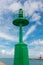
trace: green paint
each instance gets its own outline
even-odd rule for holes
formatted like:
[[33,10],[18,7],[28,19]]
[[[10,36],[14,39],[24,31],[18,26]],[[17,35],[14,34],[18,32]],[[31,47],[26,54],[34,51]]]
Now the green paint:
[[22,27],[28,25],[28,23],[29,23],[27,19],[23,18],[23,10],[21,8],[19,11],[19,17],[13,21],[13,24],[20,27],[20,30],[19,35],[20,33],[19,39],[19,43],[15,45],[15,46],[14,59],[14,65],[29,65],[29,60],[28,53],[28,49],[27,45],[23,43],[22,32]]
[[22,39],[22,24],[20,24],[20,34],[19,32],[20,36],[19,39],[21,40],[19,40],[21,44],[23,40]]
[[15,50],[14,61],[14,65],[29,65],[28,53],[28,49],[26,44],[22,43],[21,45],[20,43],[15,45]]

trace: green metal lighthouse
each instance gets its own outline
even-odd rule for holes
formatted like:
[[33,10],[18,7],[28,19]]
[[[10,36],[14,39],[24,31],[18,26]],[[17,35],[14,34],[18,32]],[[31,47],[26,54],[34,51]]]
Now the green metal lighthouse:
[[23,17],[23,10],[21,9],[19,10],[19,14],[18,18],[13,21],[13,24],[20,27],[20,30],[19,35],[20,33],[19,39],[19,43],[15,45],[15,46],[14,59],[14,65],[29,65],[29,64],[28,51],[27,45],[25,44],[24,44],[22,36],[22,27],[28,25],[29,24],[28,20]]

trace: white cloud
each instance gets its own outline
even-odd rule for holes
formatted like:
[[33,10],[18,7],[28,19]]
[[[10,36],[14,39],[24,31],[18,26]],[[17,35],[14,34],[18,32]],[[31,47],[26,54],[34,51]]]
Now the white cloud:
[[40,46],[38,45],[43,45],[43,40],[39,39],[37,40],[35,40],[29,44],[32,45],[37,45]]
[[40,51],[38,51],[33,49],[29,49],[29,57],[32,58],[39,58],[40,56]]
[[14,37],[2,32],[0,32],[0,38],[4,38],[4,39],[13,41],[18,42],[18,37],[14,36]]
[[14,55],[14,49],[8,51],[7,50],[6,55]]
[[[43,5],[41,1],[32,1],[34,2],[30,1],[26,1],[24,4],[24,8],[23,6],[25,16],[31,16],[33,18],[30,19],[30,23],[32,21],[37,23],[38,25],[42,25],[40,21],[41,17],[39,13],[42,12],[43,12]],[[41,11],[37,13],[34,12],[37,11]]]
[[23,38],[23,40],[26,40],[29,35],[33,32],[35,31],[33,30],[35,30],[37,25],[32,25]]
[[5,48],[5,46],[4,45],[0,45],[0,48]]
[[33,15],[32,14],[36,11],[41,11],[43,8],[43,3],[40,1],[36,1],[30,2],[32,1],[27,1],[24,3],[24,7],[23,7],[26,14],[27,12],[27,16]]
[[6,51],[4,50],[0,51],[3,53],[1,54],[5,54]]
[[43,24],[39,21],[37,21],[36,24],[41,25]]
[[41,57],[43,57],[43,51],[41,51],[40,54]]
[[14,12],[15,12],[21,8],[23,9],[26,16],[30,16],[36,11],[42,11],[43,7],[43,3],[40,1],[32,1],[34,2],[29,1],[25,1],[23,6],[20,2],[15,2],[10,5],[8,9]]
[[33,21],[31,22],[36,22],[36,24],[41,25],[43,24],[40,22],[41,16],[39,14],[35,13],[34,13],[31,18],[30,21],[30,22]]
[[38,4],[35,2],[33,2],[29,1],[31,2],[26,1],[24,4],[24,9],[26,14],[27,12],[28,15],[32,15],[38,8]]
[[[29,56],[32,57],[40,57],[40,54],[43,58],[43,40],[40,39],[32,41],[29,45],[28,43],[28,46],[32,47],[29,49]],[[33,45],[35,47],[32,48]]]
[[41,50],[40,51],[41,48],[40,46],[40,50],[39,48],[38,50],[39,47],[35,49],[30,48],[32,49],[28,49],[28,51],[29,57],[38,58],[41,56],[42,58],[43,56],[43,51]]
[[38,58],[40,57],[40,54],[43,58],[43,39],[36,39],[38,40],[34,40],[31,42],[30,43],[26,42],[28,46],[28,51],[29,57]]
[[34,13],[31,19],[31,21],[39,21],[41,17],[39,14]]
[[[15,0],[0,0],[0,5],[4,7],[5,6],[5,7],[11,4],[11,3],[13,3],[13,2],[17,2],[17,0],[15,1]],[[6,5],[6,6],[5,5]]]
[[13,57],[14,53],[14,49],[9,50],[3,49],[1,50],[0,51],[0,58],[6,58]]
[[21,8],[22,8],[22,4],[19,2],[15,2],[9,6],[9,10],[13,11],[14,13]]

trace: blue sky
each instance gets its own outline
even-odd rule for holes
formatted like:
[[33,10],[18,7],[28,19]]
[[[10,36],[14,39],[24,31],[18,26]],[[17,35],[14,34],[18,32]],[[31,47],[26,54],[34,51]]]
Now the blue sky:
[[35,57],[36,58],[40,56],[40,54],[43,58],[43,0],[22,0],[24,1],[20,0],[0,0],[0,58],[4,58],[8,57],[6,58],[11,57],[9,58],[13,57],[14,53],[14,48],[15,46],[13,45],[17,44],[18,41],[19,43],[19,27],[17,27],[12,24],[13,20],[17,18],[18,16],[18,12],[20,8],[22,8],[24,12],[24,16],[29,22],[28,26],[23,27],[23,41],[28,45],[28,49],[29,57],[34,58]]

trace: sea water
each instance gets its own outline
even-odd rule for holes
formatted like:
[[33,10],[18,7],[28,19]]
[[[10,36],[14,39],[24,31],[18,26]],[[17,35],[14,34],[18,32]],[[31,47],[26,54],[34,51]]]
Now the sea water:
[[[7,65],[13,65],[13,60],[14,62],[13,58],[0,58],[0,61],[6,64]],[[29,60],[29,64],[32,65],[43,65],[43,60]]]
[[30,65],[43,65],[43,60],[30,60]]

